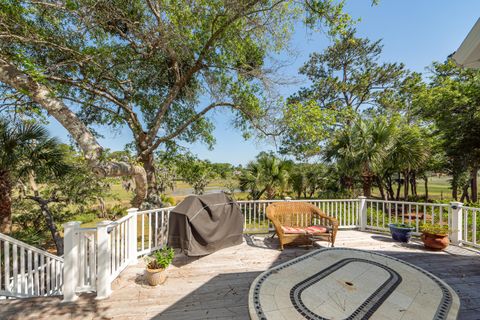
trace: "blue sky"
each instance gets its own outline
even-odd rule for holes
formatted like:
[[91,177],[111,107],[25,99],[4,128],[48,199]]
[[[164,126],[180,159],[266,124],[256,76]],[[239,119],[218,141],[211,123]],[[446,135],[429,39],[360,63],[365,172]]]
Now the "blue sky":
[[[455,51],[479,17],[480,11],[480,0],[381,0],[379,5],[372,7],[371,0],[347,0],[346,11],[355,18],[362,18],[357,27],[358,35],[374,40],[381,39],[384,46],[382,60],[389,62],[403,62],[409,70],[425,73],[425,68],[430,65],[432,61],[443,61],[447,56]],[[224,111],[218,111],[211,117],[216,127],[214,134],[217,141],[213,151],[201,144],[195,144],[187,146],[190,150],[201,158],[210,160],[214,162],[229,162],[235,164],[244,164],[253,159],[261,150],[274,150],[274,146],[265,143],[249,140],[245,142],[240,132],[231,127],[228,112]],[[329,43],[324,34],[311,34],[304,29],[300,27],[295,30],[292,40],[292,46],[298,53],[294,58],[281,54],[282,59],[289,58],[292,63],[281,71],[283,75],[289,77],[298,77],[298,70],[308,58],[310,53],[323,50]],[[113,150],[122,150],[125,144],[130,142],[130,135],[127,128],[118,133],[114,133],[107,130],[100,131],[106,138],[100,140],[102,145]],[[51,123],[50,128],[51,133],[67,142],[68,138],[65,130],[58,123]],[[280,93],[286,97],[296,91],[303,83],[279,88]]]

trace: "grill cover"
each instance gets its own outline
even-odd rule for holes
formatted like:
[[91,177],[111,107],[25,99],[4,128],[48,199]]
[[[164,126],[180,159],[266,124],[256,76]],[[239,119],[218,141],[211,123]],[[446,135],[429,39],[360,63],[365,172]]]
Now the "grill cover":
[[224,193],[215,193],[201,196],[189,196],[185,199],[171,211],[169,219],[168,240],[168,246],[175,248],[181,248],[187,256],[200,256],[212,253],[220,249],[242,243],[243,239],[243,216],[236,202]]

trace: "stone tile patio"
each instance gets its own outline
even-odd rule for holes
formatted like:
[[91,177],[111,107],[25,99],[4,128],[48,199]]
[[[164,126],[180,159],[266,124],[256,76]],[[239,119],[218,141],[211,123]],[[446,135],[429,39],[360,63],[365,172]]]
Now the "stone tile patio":
[[[245,236],[245,241],[241,245],[223,250],[202,258],[189,258],[178,254],[169,272],[169,277],[163,286],[152,288],[143,282],[143,263],[127,268],[114,283],[112,296],[108,299],[99,301],[94,299],[94,295],[85,294],[74,303],[62,304],[60,298],[35,298],[23,300],[10,300],[0,302],[0,319],[159,319],[248,319],[248,292],[250,285],[257,275],[270,267],[306,253],[313,248],[288,248],[282,252],[277,249],[277,239],[261,236]],[[357,231],[340,231],[337,237],[336,247],[345,247],[369,250],[386,254],[408,261],[433,273],[448,283],[459,295],[461,302],[460,319],[480,319],[480,254],[475,251],[452,246],[444,252],[425,251],[417,240],[407,245],[392,242],[388,236]]]

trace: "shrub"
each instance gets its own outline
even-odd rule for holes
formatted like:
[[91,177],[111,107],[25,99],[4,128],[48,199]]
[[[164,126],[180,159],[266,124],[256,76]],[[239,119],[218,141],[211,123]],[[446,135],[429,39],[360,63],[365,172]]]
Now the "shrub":
[[164,269],[168,267],[172,262],[174,257],[174,248],[165,247],[161,249],[156,251],[150,256],[145,257],[148,269]]
[[426,224],[425,224],[420,227],[420,230],[425,233],[439,235],[447,235],[449,232],[450,231],[448,225],[432,224],[434,225]]
[[176,203],[175,199],[171,196],[169,196],[162,194],[161,196],[161,200],[164,205],[167,206],[174,206]]
[[127,210],[128,208],[122,205],[116,204],[106,210],[107,214],[107,219],[114,220],[116,220],[126,215],[127,214]]

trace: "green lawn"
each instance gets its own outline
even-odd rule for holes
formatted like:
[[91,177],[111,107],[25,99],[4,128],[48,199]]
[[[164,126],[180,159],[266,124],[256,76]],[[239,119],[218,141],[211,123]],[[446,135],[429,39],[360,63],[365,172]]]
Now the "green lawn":
[[[452,200],[451,193],[450,184],[449,180],[452,178],[448,176],[436,177],[429,177],[429,181],[428,185],[429,191],[429,199],[440,200]],[[417,193],[420,197],[425,194],[424,180],[417,180]],[[373,192],[373,196],[380,196],[379,192],[376,187]],[[400,194],[402,197],[403,193],[403,189],[402,187]],[[396,192],[396,185],[394,188]]]
[[[449,184],[450,177],[446,176],[438,177],[429,177],[429,198],[437,200],[447,200],[451,199],[451,195],[450,182]],[[120,181],[119,183],[112,184],[112,196],[105,199],[106,204],[111,206],[120,204],[128,207],[130,201],[133,196],[133,192],[128,192],[122,188]],[[175,192],[170,191],[166,194],[173,197],[177,203],[185,197],[184,192],[186,193],[191,190],[191,186],[184,182],[177,182]],[[224,183],[222,179],[217,179],[208,184],[207,189],[222,189]],[[421,197],[425,192],[424,184],[423,180],[418,180],[417,185],[417,192]],[[249,193],[239,192],[235,195],[238,200],[246,199]],[[375,188],[373,192],[374,196],[379,196],[378,188]],[[403,195],[403,187],[400,194]]]

